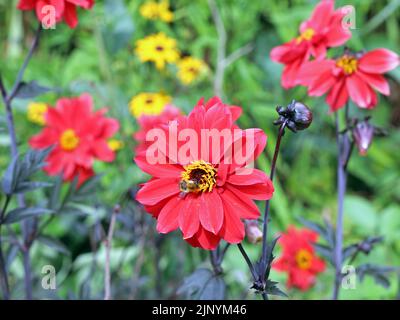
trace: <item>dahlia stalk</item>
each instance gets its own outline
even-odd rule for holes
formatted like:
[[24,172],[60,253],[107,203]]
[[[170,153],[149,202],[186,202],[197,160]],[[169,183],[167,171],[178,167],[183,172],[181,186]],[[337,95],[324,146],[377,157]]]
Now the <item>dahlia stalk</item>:
[[337,211],[336,234],[336,239],[334,251],[335,263],[335,280],[333,292],[333,299],[337,301],[342,278],[343,248],[343,231],[344,201],[347,185],[347,165],[350,159],[353,149],[354,143],[350,138],[347,131],[350,122],[349,115],[349,105],[347,102],[345,109],[345,120],[346,128],[344,132],[340,131],[338,114],[335,113],[336,138],[338,151],[337,172]]
[[[39,42],[42,28],[41,24],[39,24],[34,39],[22,66],[19,71],[17,77],[9,93],[4,85],[0,73],[0,89],[4,104],[6,108],[6,120],[11,143],[10,145],[11,157],[15,159],[18,155],[18,148],[13,114],[12,109],[12,101],[17,95],[22,83],[24,74],[27,67]],[[26,296],[27,299],[32,299],[32,283],[30,255],[30,249],[31,245],[29,242],[29,238],[32,233],[32,228],[35,228],[36,224],[32,223],[31,219],[26,219],[22,224],[22,230],[24,241],[24,246],[25,250],[23,250],[24,279]],[[18,203],[19,207],[25,207],[25,200],[23,194],[18,194]]]

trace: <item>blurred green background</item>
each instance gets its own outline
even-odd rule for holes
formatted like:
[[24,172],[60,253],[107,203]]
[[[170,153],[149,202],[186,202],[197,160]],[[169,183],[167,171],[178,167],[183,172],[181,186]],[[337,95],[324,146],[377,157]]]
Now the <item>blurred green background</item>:
[[[113,164],[96,163],[95,170],[103,175],[93,197],[78,201],[72,209],[60,211],[43,232],[51,241],[36,242],[32,251],[32,260],[36,298],[90,299],[103,297],[104,256],[103,235],[108,226],[111,209],[117,202],[122,205],[122,213],[117,223],[111,256],[113,298],[177,298],[176,291],[184,277],[200,266],[209,266],[208,253],[189,247],[177,233],[160,236],[155,233],[155,222],[131,200],[137,185],[148,178],[132,163],[134,143],[132,136],[138,126],[128,110],[129,99],[141,92],[164,92],[173,97],[173,104],[188,113],[200,97],[212,97],[218,38],[207,1],[171,0],[170,5],[174,15],[173,23],[146,20],[139,14],[140,1],[99,0],[92,11],[79,10],[79,26],[72,31],[64,23],[43,33],[39,49],[35,54],[25,74],[25,80],[36,80],[43,85],[57,88],[56,92],[41,95],[35,100],[52,104],[61,96],[74,96],[86,91],[93,95],[97,107],[108,106],[110,115],[120,120],[122,128],[118,137],[126,144]],[[272,234],[284,230],[300,216],[321,223],[324,216],[334,222],[336,209],[336,149],[333,118],[323,98],[309,98],[302,86],[285,92],[280,85],[282,66],[271,61],[269,55],[270,49],[296,36],[300,22],[307,18],[318,1],[286,0],[273,1],[219,0],[217,4],[222,16],[227,34],[227,54],[249,43],[254,45],[253,51],[231,64],[225,71],[223,100],[229,103],[242,106],[245,113],[239,121],[241,127],[261,127],[269,137],[266,154],[258,161],[259,168],[268,169],[278,129],[271,124],[276,117],[275,106],[288,104],[294,98],[311,106],[315,120],[309,130],[296,134],[288,132],[285,136],[277,170],[276,191],[272,203]],[[349,166],[349,184],[345,207],[345,244],[350,244],[368,236],[383,235],[386,239],[367,257],[359,257],[358,261],[400,267],[400,67],[388,75],[393,93],[389,98],[380,97],[379,105],[372,111],[362,111],[351,105],[351,115],[372,116],[372,122],[389,130],[389,136],[375,139],[367,157],[354,155]],[[337,2],[336,6],[351,4],[356,8],[356,28],[349,46],[356,50],[384,47],[400,53],[400,1],[346,0]],[[183,86],[176,77],[176,67],[170,66],[160,72],[153,65],[141,63],[134,53],[135,41],[160,30],[176,39],[181,52],[203,59],[209,67],[209,72],[193,85]],[[36,19],[32,12],[22,13],[16,9],[16,1],[0,0],[0,69],[7,88],[11,86],[31,42],[36,26]],[[257,298],[248,290],[250,283],[249,272],[236,247],[230,247],[223,265],[227,287],[227,298]],[[393,299],[399,296],[400,275],[390,275],[390,286],[386,290],[367,277],[363,283],[357,282],[356,290],[342,290],[341,297],[351,299]],[[39,132],[40,128],[26,119],[27,100],[15,100],[14,109],[20,149],[26,152],[28,137]],[[294,290],[288,292],[291,299],[318,299],[330,297],[334,271],[330,266],[325,273],[319,276],[315,287],[304,293]],[[23,269],[20,255],[8,250],[14,299],[23,297]],[[43,265],[55,265],[57,272],[57,291],[43,290],[40,285]],[[4,171],[10,161],[9,142],[4,123],[0,123],[0,174]],[[40,191],[28,195],[28,203],[44,203],[48,194]],[[254,260],[260,251],[260,246],[244,242]],[[285,287],[286,275],[273,272],[272,279],[279,281],[281,289]],[[0,104],[0,115],[4,115],[4,105]]]

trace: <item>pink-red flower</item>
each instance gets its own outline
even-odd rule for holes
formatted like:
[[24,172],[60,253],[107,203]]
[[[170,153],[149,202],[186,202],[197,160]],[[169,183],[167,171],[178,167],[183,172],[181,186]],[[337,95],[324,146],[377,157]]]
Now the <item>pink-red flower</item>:
[[155,128],[158,128],[168,124],[169,122],[177,119],[183,116],[180,110],[174,106],[168,104],[163,111],[158,115],[144,115],[140,116],[137,120],[140,128],[135,134],[134,132],[133,138],[139,143],[136,147],[136,154],[146,150],[151,143],[146,140],[146,136],[149,131]]
[[341,108],[347,103],[349,98],[358,106],[362,108],[370,109],[376,106],[378,98],[374,89],[384,95],[390,95],[390,88],[388,83],[383,74],[396,68],[400,62],[399,56],[395,53],[389,50],[381,48],[364,53],[353,53],[347,50],[343,55],[335,59],[328,59],[320,61],[313,61],[309,62],[303,66],[299,79],[302,84],[308,86],[308,94],[311,96],[320,96],[327,94],[326,101],[332,112]]
[[346,12],[341,8],[337,10],[334,9],[334,0],[322,0],[315,8],[310,18],[302,23],[299,30],[300,34],[298,37],[280,46],[276,47],[271,51],[270,56],[273,61],[281,63],[285,65],[281,80],[282,86],[287,89],[295,86],[299,84],[298,75],[302,65],[312,57],[318,60],[324,58],[326,55],[327,48],[341,46],[352,36],[348,29],[344,27],[342,22]]
[[[153,177],[138,190],[136,198],[157,220],[157,230],[161,233],[167,233],[179,229],[183,234],[183,238],[193,246],[210,250],[216,248],[221,239],[231,243],[238,243],[243,240],[245,233],[243,219],[256,220],[261,214],[253,200],[265,200],[271,198],[274,190],[272,183],[263,171],[243,168],[258,157],[266,145],[266,135],[259,129],[240,130],[233,122],[241,111],[236,107],[230,107],[221,103],[219,99],[215,98],[204,104],[202,99],[189,115],[169,124],[164,130],[166,134],[166,148],[160,153],[166,153],[167,163],[155,163],[149,155],[151,147],[135,157],[135,162],[142,170]],[[202,132],[214,132],[214,136],[222,132],[229,134],[234,133],[234,139],[226,141],[217,137],[215,146]],[[243,161],[238,161],[234,155],[247,145],[251,146],[244,153]],[[193,132],[196,139],[173,140],[174,136],[184,136]],[[179,157],[176,152],[169,152],[175,143],[179,154],[184,149],[184,157]]]
[[77,6],[87,10],[92,8],[94,4],[95,0],[19,0],[17,7],[21,10],[34,10],[39,21],[42,22],[48,18],[47,15],[51,14],[50,5],[55,11],[55,16],[56,22],[65,21],[70,28],[75,28],[78,23],[77,10]]
[[309,289],[315,282],[316,275],[324,271],[326,266],[324,261],[316,255],[313,245],[318,240],[318,234],[311,230],[305,228],[301,229],[297,229],[293,226],[289,226],[287,233],[282,233],[278,242],[282,247],[283,251],[281,257],[274,262],[272,266],[275,270],[288,273],[287,285],[289,288],[294,287],[298,288],[303,291]]
[[62,174],[65,181],[70,181],[79,176],[78,184],[79,185],[95,174],[92,169],[94,160],[98,160],[109,162],[114,160],[115,154],[108,145],[108,139],[114,135],[119,129],[119,124],[117,120],[105,117],[106,109],[102,109],[97,111],[93,111],[93,102],[91,96],[87,94],[84,94],[79,97],[71,99],[63,98],[57,101],[55,108],[49,108],[46,114],[45,126],[41,133],[31,138],[29,142],[32,148],[40,149],[54,146],[46,161],[48,163],[44,169],[49,175],[55,175]]

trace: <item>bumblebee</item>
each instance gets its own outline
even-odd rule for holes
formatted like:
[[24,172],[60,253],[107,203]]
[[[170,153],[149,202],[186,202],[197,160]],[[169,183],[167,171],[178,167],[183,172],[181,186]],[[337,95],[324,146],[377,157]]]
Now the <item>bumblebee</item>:
[[179,196],[182,198],[184,198],[188,193],[193,192],[197,192],[199,187],[198,182],[197,182],[194,180],[181,180],[179,184],[180,191],[181,191]]

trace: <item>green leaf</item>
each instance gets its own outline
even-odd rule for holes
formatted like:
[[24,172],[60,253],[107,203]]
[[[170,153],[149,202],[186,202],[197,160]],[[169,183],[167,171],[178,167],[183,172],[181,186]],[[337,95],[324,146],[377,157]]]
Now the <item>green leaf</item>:
[[6,224],[10,224],[18,222],[25,219],[43,215],[46,214],[55,213],[53,212],[55,211],[44,208],[34,207],[29,207],[25,208],[21,208],[15,209],[9,212],[6,216],[2,222],[2,223]]
[[225,297],[225,283],[222,277],[220,276],[212,276],[205,284],[198,298],[200,300],[223,300]]
[[[220,290],[220,294],[222,290],[220,285],[211,280],[215,277],[211,270],[204,268],[200,268],[195,270],[192,274],[185,278],[182,285],[178,288],[177,293],[179,295],[185,295],[187,299],[199,299],[205,289],[206,289],[205,295],[211,294],[210,292],[211,288],[215,286],[215,288]],[[206,288],[209,281],[212,281],[210,287]]]
[[17,91],[15,98],[24,99],[30,99],[51,91],[55,91],[55,89],[46,87],[41,85],[36,82],[38,81],[32,81],[28,83],[22,82]]
[[57,239],[42,235],[38,237],[37,240],[47,246],[57,251],[66,255],[70,255],[70,251],[68,249],[63,243],[58,240]]
[[14,193],[23,193],[31,191],[42,188],[48,188],[53,186],[53,184],[48,182],[34,181],[27,181],[25,182],[19,183],[17,187],[14,191]]
[[17,182],[17,178],[19,170],[19,166],[18,157],[14,157],[8,167],[3,176],[2,181],[2,189],[5,194],[10,195],[14,192],[14,189]]

